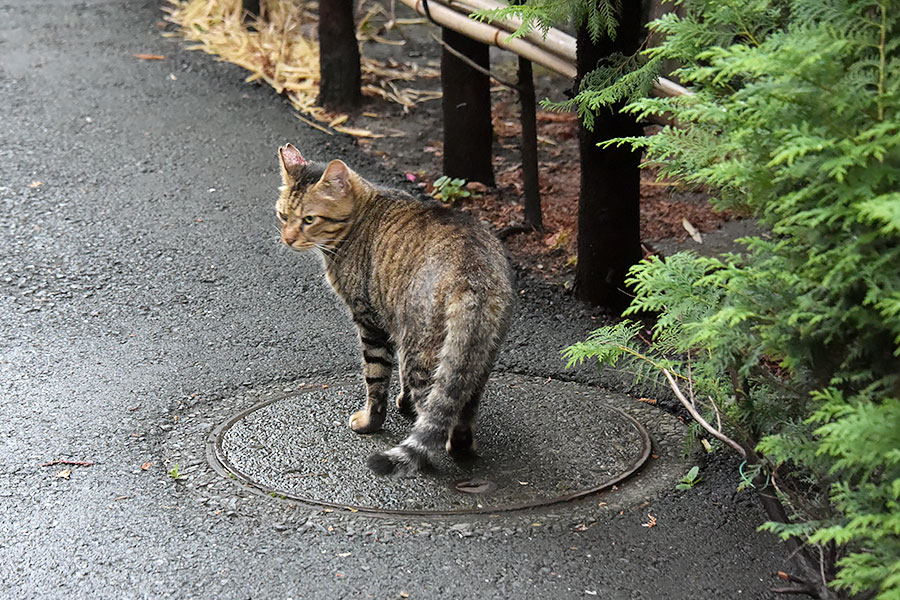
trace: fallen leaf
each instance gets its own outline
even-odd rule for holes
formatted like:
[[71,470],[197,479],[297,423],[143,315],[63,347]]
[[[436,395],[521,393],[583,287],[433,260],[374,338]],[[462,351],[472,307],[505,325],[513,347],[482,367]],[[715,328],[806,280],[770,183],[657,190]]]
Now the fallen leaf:
[[148,54],[138,53],[133,55],[138,59],[147,60],[163,60],[166,58],[164,55],[152,54]]
[[682,226],[688,233],[693,240],[699,244],[702,244],[702,237],[698,231],[686,218],[682,218]]
[[345,127],[337,125],[332,128],[336,131],[356,137],[366,137],[379,138],[384,137],[383,135],[374,133],[368,129],[351,127]]
[[783,580],[789,580],[790,576],[786,573],[782,571],[777,571],[777,576]]
[[488,480],[480,479],[473,479],[455,483],[455,488],[458,492],[473,494],[480,494],[492,491],[496,488],[496,484]]
[[152,465],[152,462],[148,462],[150,461],[146,462],[141,465],[141,469],[145,471],[149,469]]
[[27,186],[30,188],[34,189],[39,187],[43,184],[42,183],[41,181],[33,181]]
[[409,598],[409,593],[405,592],[406,591],[401,591],[399,594],[401,598]]
[[648,513],[648,515],[649,521],[646,523],[642,523],[642,526],[649,528],[651,528],[657,525],[657,519],[652,514]]
[[638,399],[638,401],[653,405],[656,405],[658,402],[658,400],[649,398],[643,398],[643,397]]
[[72,473],[72,469],[64,469],[56,474],[56,478],[58,478],[69,479]]

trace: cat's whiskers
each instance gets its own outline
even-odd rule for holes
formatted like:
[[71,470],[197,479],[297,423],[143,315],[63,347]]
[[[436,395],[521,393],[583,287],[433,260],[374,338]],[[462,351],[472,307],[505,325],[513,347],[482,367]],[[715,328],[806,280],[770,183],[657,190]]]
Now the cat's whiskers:
[[322,243],[316,243],[314,246],[322,252],[335,256],[336,254],[336,249],[325,245]]

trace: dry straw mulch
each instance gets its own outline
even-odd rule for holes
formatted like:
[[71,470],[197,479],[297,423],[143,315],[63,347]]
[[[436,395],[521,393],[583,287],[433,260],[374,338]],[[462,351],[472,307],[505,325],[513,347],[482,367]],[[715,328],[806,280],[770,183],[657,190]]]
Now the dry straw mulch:
[[[240,66],[251,73],[245,81],[263,81],[288,98],[295,108],[324,126],[298,115],[303,120],[316,127],[362,137],[382,137],[389,134],[346,126],[347,115],[330,113],[315,104],[319,82],[319,49],[316,37],[317,23],[316,5],[295,0],[262,1],[260,18],[244,22],[241,0],[169,0],[166,19],[178,26],[177,34],[196,43],[188,48],[203,51]],[[364,94],[383,98],[400,104],[406,112],[420,102],[440,98],[440,92],[418,89],[408,84],[420,78],[440,76],[436,68],[379,61],[363,56],[361,63]],[[379,4],[360,9],[362,16],[358,18],[357,37],[358,41],[391,44],[403,43],[383,38],[382,33],[400,25],[413,25],[421,20],[401,21],[388,14]]]

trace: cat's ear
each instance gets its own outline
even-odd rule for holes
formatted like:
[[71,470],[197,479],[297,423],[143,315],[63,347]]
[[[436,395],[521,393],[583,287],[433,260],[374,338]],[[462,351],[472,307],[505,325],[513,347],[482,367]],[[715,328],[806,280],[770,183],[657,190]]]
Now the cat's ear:
[[335,159],[328,164],[322,177],[320,183],[338,192],[345,192],[351,190],[351,180],[352,172],[346,164],[339,159]]
[[279,155],[283,179],[287,182],[293,181],[292,171],[300,167],[304,166],[309,163],[292,144],[289,143],[279,149]]

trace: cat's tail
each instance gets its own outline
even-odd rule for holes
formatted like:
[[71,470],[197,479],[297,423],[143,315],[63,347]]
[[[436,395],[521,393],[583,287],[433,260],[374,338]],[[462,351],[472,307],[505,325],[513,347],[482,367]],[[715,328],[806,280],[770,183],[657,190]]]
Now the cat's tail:
[[444,447],[450,433],[459,420],[461,411],[465,410],[473,413],[492,368],[507,327],[509,303],[497,298],[482,299],[469,290],[448,306],[446,317],[446,335],[439,354],[439,361],[428,396],[418,409],[418,417],[408,437],[393,449],[370,456],[367,465],[377,475],[410,475],[429,465],[429,453]]

